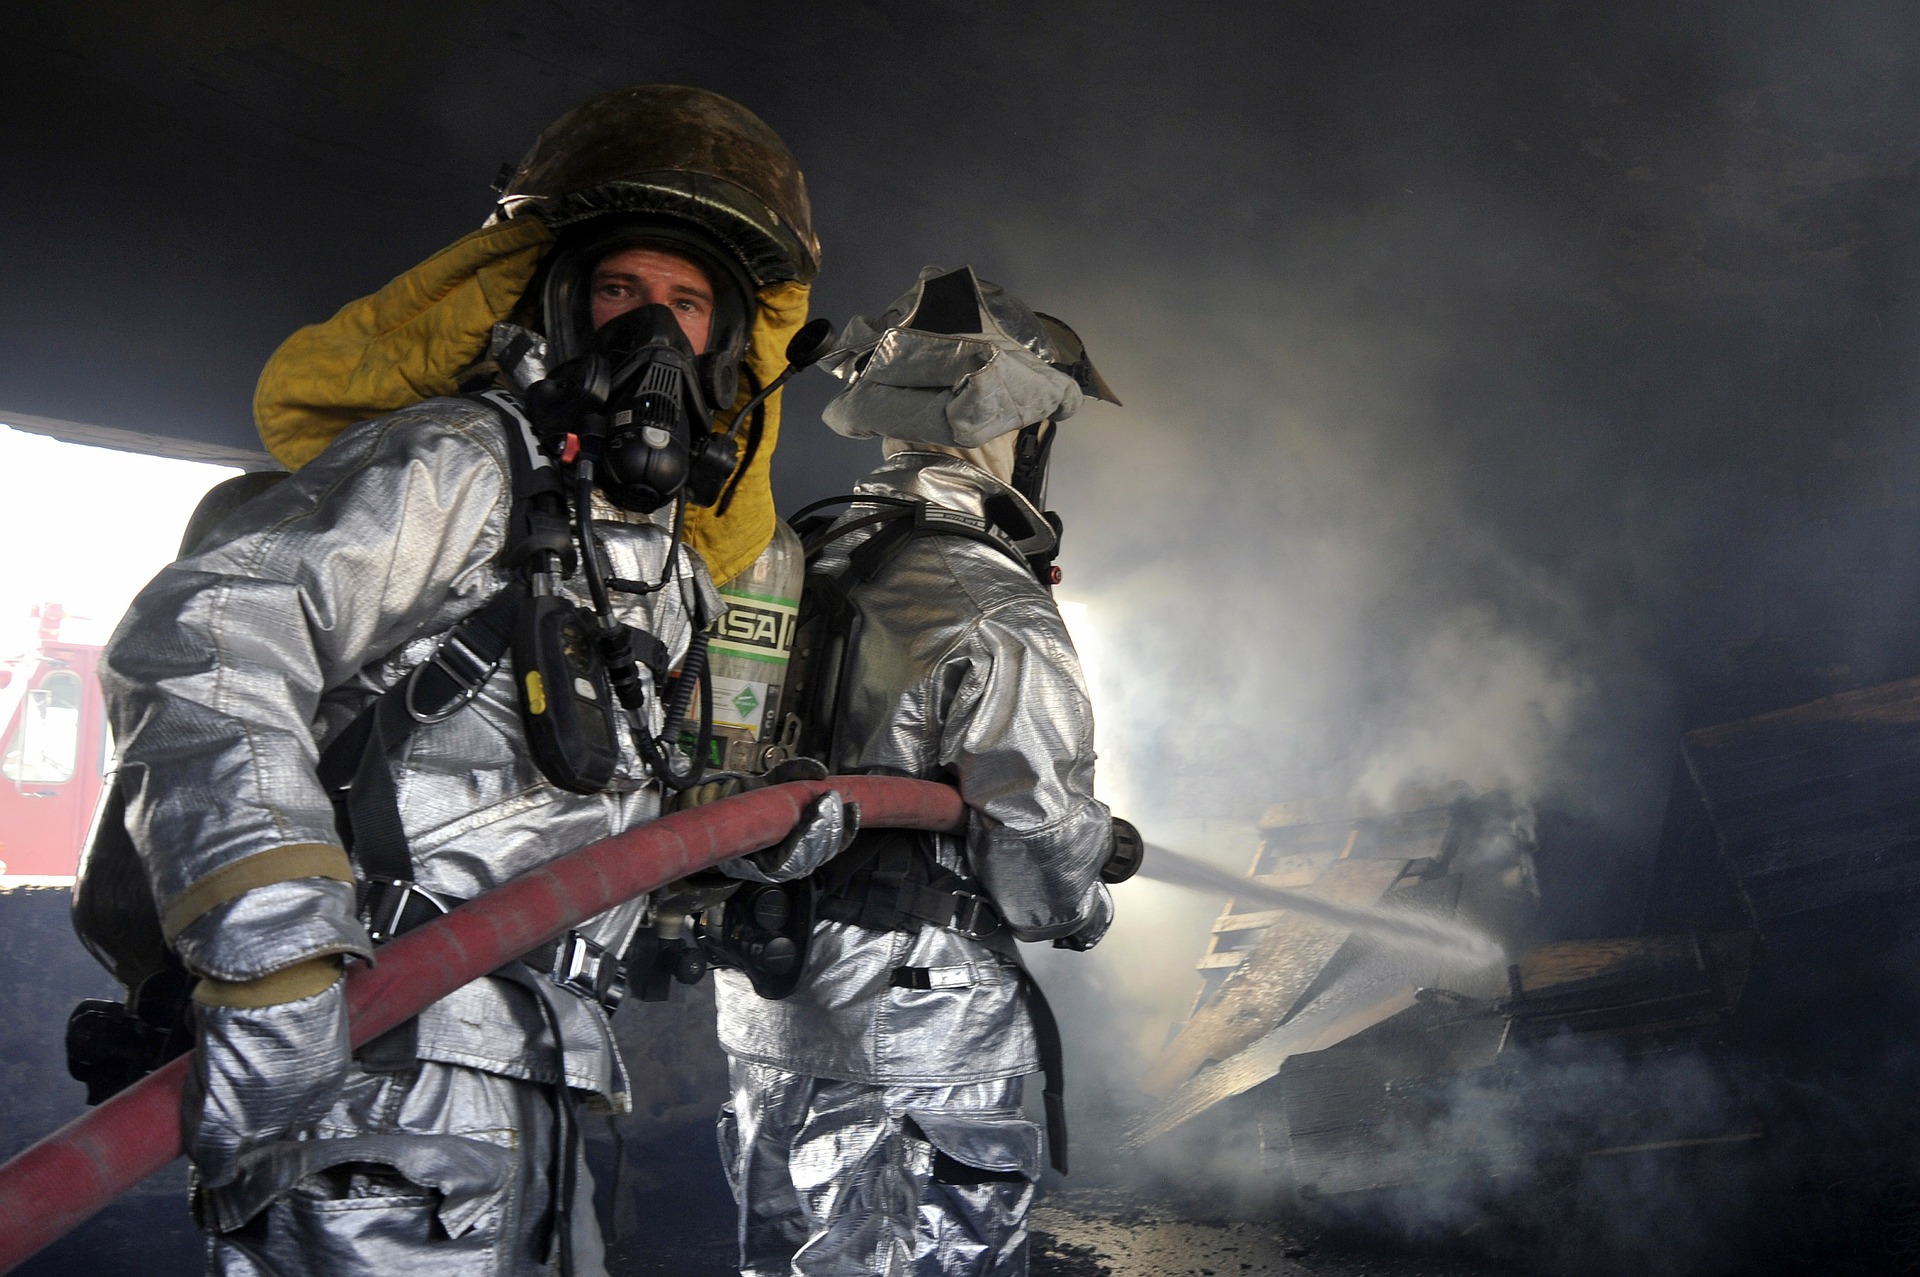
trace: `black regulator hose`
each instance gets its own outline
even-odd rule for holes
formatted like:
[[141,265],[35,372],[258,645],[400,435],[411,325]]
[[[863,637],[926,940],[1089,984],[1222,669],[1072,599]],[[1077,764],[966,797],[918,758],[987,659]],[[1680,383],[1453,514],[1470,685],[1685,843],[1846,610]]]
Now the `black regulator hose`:
[[676,686],[667,706],[665,723],[661,735],[662,739],[669,741],[676,740],[690,708],[695,683],[705,680],[709,634],[699,630],[692,637]]
[[[677,792],[701,783],[706,769],[706,758],[711,742],[712,703],[706,668],[708,635],[700,630],[692,639],[672,696],[668,702],[663,729],[657,737],[649,737],[636,727],[635,740],[649,768],[665,788]],[[673,761],[674,746],[684,725],[696,684],[700,690],[701,701],[700,726],[686,769],[682,771]]]
[[[673,695],[667,706],[663,731],[655,738],[644,730],[645,695],[628,627],[613,616],[607,582],[601,571],[591,512],[593,472],[591,458],[582,457],[578,467],[574,512],[580,555],[598,625],[596,640],[612,692],[628,712],[635,745],[648,769],[665,788],[677,792],[701,782],[711,738],[711,700],[705,676],[707,637],[705,631],[695,631]],[[694,752],[684,772],[673,763],[673,746],[684,723],[696,681],[702,690],[702,716]],[[683,500],[677,506],[673,532],[661,581],[643,589],[650,593],[663,587],[675,577],[685,504]]]

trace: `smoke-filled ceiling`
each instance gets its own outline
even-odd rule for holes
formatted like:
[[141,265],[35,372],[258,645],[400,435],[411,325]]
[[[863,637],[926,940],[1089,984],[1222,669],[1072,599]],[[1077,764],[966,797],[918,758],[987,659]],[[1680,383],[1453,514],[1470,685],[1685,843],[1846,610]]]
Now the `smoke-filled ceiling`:
[[[493,177],[550,119],[594,91],[647,80],[698,83],[742,100],[784,134],[806,167],[826,256],[814,309],[837,319],[880,310],[925,263],[966,264],[1075,324],[1127,407],[1090,406],[1062,432],[1052,495],[1068,522],[1065,589],[1101,632],[1106,784],[1136,811],[1246,815],[1279,798],[1344,796],[1386,805],[1411,785],[1502,789],[1565,814],[1588,887],[1625,911],[1662,802],[1677,730],[1920,669],[1920,497],[1912,412],[1920,14],[1904,4],[1416,2],[1155,5],[922,3],[642,5],[107,3],[10,5],[0,201],[9,211],[0,411],[249,447],[252,379],[274,345],[480,223]],[[846,487],[871,458],[813,421],[830,388],[817,374],[795,385],[777,479],[783,508]]]

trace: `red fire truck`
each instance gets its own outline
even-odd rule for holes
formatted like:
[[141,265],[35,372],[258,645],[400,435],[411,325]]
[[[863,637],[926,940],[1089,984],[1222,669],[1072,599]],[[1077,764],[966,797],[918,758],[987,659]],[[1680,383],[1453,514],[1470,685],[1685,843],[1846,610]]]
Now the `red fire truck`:
[[38,644],[23,655],[0,659],[0,875],[72,877],[100,792],[108,748],[103,702],[95,674],[102,647],[62,637],[62,628],[75,629],[58,603],[38,606]]

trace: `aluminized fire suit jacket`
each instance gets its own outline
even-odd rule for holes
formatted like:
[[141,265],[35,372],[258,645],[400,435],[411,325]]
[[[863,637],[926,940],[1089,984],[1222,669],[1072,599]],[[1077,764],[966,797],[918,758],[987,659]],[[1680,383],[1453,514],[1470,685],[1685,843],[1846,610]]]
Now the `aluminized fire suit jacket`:
[[[499,562],[512,502],[505,434],[495,412],[467,400],[434,399],[347,430],[317,459],[231,517],[205,549],[165,569],[135,601],[101,665],[133,835],[164,913],[198,884],[255,854],[295,844],[339,845],[332,805],[314,773],[319,751],[365,704],[431,655],[440,636],[510,583]],[[417,730],[393,759],[399,805],[420,886],[458,902],[565,853],[656,816],[660,796],[622,733],[622,760],[610,789],[595,796],[565,792],[545,781],[526,748],[510,661],[502,661],[469,706]],[[182,958],[196,973],[239,982],[318,954],[363,949],[364,933],[338,924],[344,911],[310,909],[314,891],[351,889],[311,880],[259,887],[203,916],[175,941]],[[418,1020],[418,1057],[509,1078],[557,1082],[556,1047],[532,992],[489,976],[432,1005]],[[568,1082],[622,1108],[628,1087],[602,1009],[590,1000],[562,994],[556,1004]],[[698,557],[680,549],[680,584],[645,598],[615,596],[623,620],[660,637],[677,656],[688,645],[693,597],[718,604]],[[600,535],[611,576],[657,580],[671,550],[671,531],[650,519],[601,507]],[[213,1204],[230,1228],[316,1166],[259,1167]],[[618,950],[643,906],[637,901],[588,922],[581,932]]]
[[[1093,797],[1092,715],[1076,657],[1054,602],[1023,565],[992,547],[953,536],[911,540],[854,598],[863,618],[857,652],[841,696],[845,711],[830,768],[835,773],[879,772],[957,784],[971,813],[965,835],[938,838],[940,863],[983,884],[1015,937],[1032,942],[1077,934],[1094,941],[1111,919],[1111,900],[1097,876],[1110,847],[1110,812]],[[1037,1071],[1039,1063],[1025,989],[1011,963],[986,944],[940,927],[881,933],[844,922],[817,922],[803,980],[790,998],[760,999],[739,972],[717,971],[719,1040],[733,1058],[817,1077],[867,1083],[948,1085],[1007,1078]],[[919,499],[980,518],[990,495],[1024,500],[982,470],[943,453],[896,453],[855,492]],[[891,988],[892,971],[903,966],[930,969],[931,989]],[[836,572],[866,534],[858,531],[829,547],[822,566]]]

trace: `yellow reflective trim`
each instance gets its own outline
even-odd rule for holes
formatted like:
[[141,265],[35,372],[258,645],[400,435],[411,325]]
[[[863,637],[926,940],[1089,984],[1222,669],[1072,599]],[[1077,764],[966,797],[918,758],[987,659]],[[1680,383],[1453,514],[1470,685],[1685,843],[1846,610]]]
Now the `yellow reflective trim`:
[[217,869],[172,900],[161,916],[162,931],[169,943],[189,924],[212,909],[258,887],[304,878],[321,878],[351,884],[355,881],[348,855],[338,847],[322,844],[293,844],[258,853]]
[[[553,243],[553,232],[531,215],[502,220],[468,234],[366,297],[350,302],[328,320],[300,329],[280,345],[263,370],[253,399],[256,424],[268,451],[291,471],[300,468],[349,425],[459,390],[460,378],[485,356],[493,324],[510,318]],[[772,539],[776,513],[770,484],[771,464],[780,434],[782,393],[766,401],[761,446],[742,475],[725,514],[700,506],[687,511],[684,538],[702,557],[717,585],[750,568]],[[786,367],[785,346],[807,319],[809,285],[791,281],[768,285],[757,292],[744,364],[764,386]],[[744,377],[733,408],[718,415],[716,425],[725,425],[751,394]]]
[[538,671],[529,671],[525,676],[526,702],[529,712],[535,715],[540,715],[546,713],[547,705],[542,676]]
[[303,961],[251,981],[230,982],[204,978],[194,987],[193,1000],[200,1005],[239,1008],[257,1008],[279,1005],[315,996],[329,988],[340,976],[343,960],[339,955],[328,955]]

